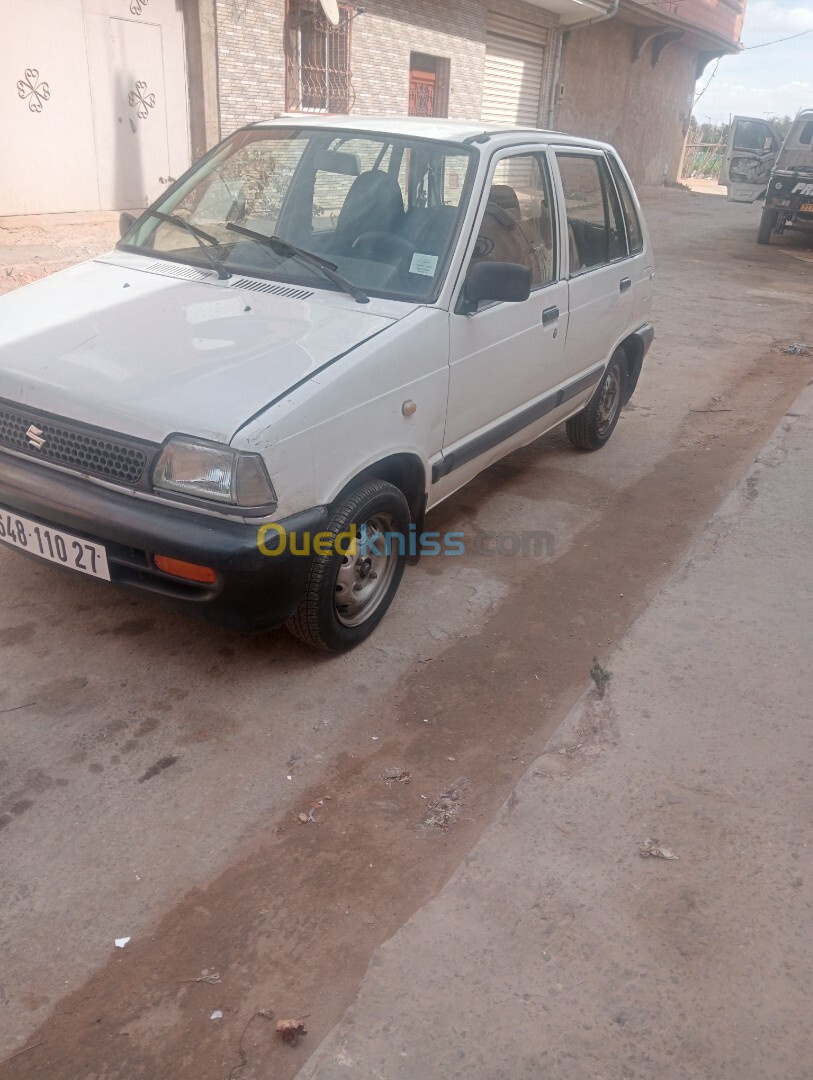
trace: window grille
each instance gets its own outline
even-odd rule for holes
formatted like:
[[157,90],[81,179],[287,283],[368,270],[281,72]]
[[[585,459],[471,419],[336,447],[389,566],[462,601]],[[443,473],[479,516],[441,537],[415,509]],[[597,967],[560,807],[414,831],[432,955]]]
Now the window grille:
[[288,0],[285,36],[286,80],[286,111],[305,112],[350,113],[354,100],[350,64],[350,11],[345,7],[341,7],[339,25],[333,26],[325,17],[318,0]]

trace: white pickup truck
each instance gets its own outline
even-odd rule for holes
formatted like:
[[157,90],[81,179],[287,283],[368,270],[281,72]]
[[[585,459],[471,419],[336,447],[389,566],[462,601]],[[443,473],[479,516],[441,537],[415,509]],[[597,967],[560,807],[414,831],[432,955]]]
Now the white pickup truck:
[[606,443],[637,381],[654,332],[650,320],[653,260],[645,222],[628,176],[611,146],[561,134],[441,120],[299,117],[244,127],[214,148],[137,219],[122,214],[122,239],[114,251],[0,298],[0,542],[37,558],[164,599],[177,607],[247,631],[286,625],[309,644],[337,652],[357,644],[373,630],[393,600],[406,562],[422,553],[425,513],[495,461],[563,421],[574,446],[591,451]]

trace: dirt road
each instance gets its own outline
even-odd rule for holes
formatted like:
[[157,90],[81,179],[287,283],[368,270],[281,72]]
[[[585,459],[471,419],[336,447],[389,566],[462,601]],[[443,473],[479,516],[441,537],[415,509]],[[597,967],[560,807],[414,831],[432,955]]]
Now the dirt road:
[[[600,657],[644,607],[813,371],[813,358],[785,354],[790,342],[813,340],[810,249],[796,239],[762,249],[755,244],[758,210],[676,190],[658,190],[645,198],[657,256],[656,340],[635,397],[605,451],[579,456],[558,431],[495,467],[433,514],[434,529],[551,532],[553,549],[534,555],[428,558],[408,572],[394,608],[368,645],[339,660],[315,656],[280,633],[252,640],[184,622],[151,605],[0,552],[5,590],[0,615],[0,1061],[24,1048],[0,1072],[15,1077],[183,1077],[219,1080],[240,1064],[240,1035],[257,1009],[307,1017],[308,1035],[295,1050],[274,1041],[267,1020],[257,1017],[244,1037],[242,1078],[292,1076],[352,999],[373,950],[447,880],[584,687],[593,655]],[[425,824],[433,798],[456,784],[463,796],[448,830]],[[411,771],[408,785],[381,778],[394,765]],[[132,939],[123,951],[112,946],[122,935]]]

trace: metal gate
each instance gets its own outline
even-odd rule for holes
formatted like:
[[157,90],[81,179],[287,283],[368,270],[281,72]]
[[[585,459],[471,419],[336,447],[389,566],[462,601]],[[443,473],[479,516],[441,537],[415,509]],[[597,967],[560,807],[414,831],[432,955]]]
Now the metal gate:
[[427,72],[411,71],[409,89],[409,115],[414,116],[435,117],[435,92],[436,80],[434,72]]

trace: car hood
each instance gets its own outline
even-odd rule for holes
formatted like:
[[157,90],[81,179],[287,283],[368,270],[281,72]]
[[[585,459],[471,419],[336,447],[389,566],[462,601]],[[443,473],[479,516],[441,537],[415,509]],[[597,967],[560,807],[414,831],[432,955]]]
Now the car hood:
[[[0,398],[37,410],[152,441],[160,441],[175,431],[227,443],[241,425],[271,402],[333,360],[383,330],[415,306],[380,301],[361,306],[347,295],[236,277],[225,281],[187,266],[117,253],[74,267],[0,298]],[[296,295],[271,295],[258,289],[280,289]],[[184,280],[172,275],[181,273],[197,280]]]

